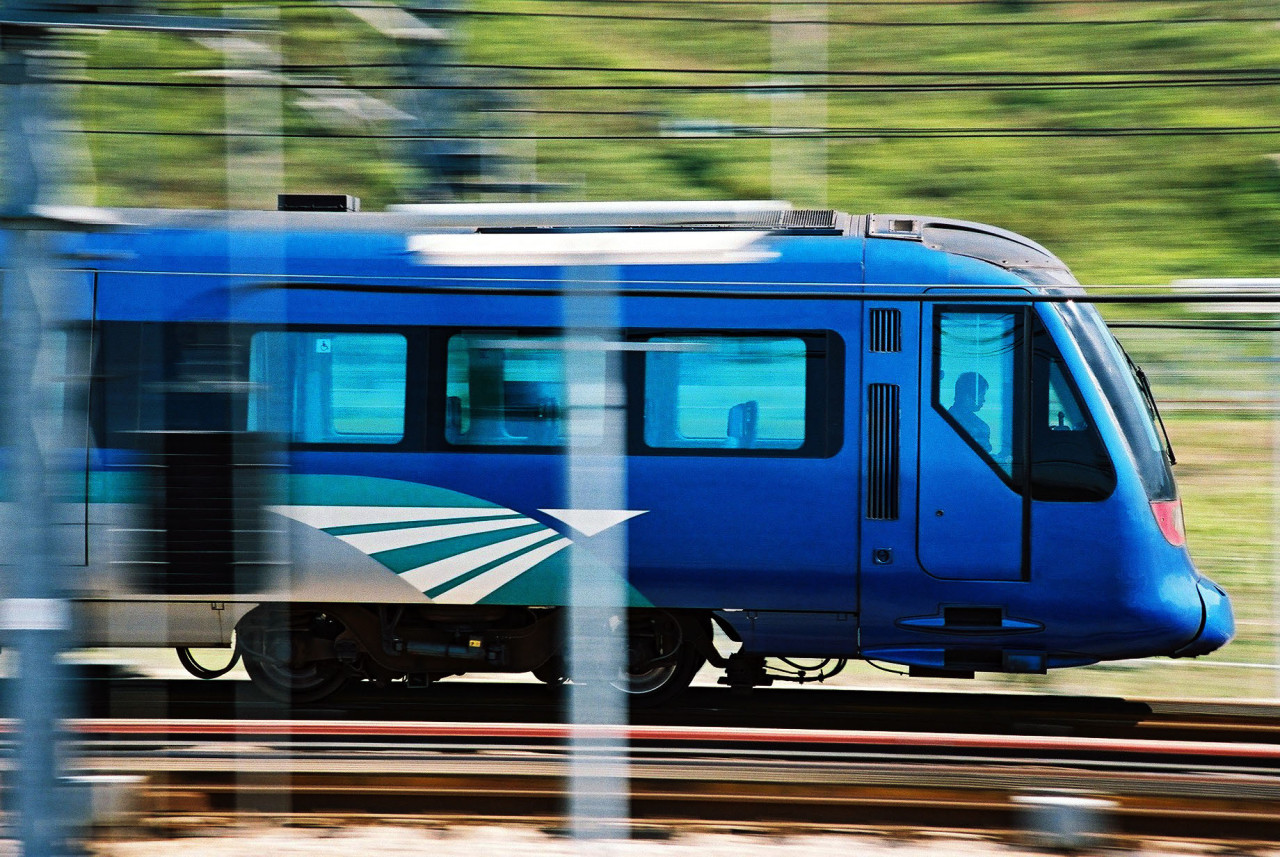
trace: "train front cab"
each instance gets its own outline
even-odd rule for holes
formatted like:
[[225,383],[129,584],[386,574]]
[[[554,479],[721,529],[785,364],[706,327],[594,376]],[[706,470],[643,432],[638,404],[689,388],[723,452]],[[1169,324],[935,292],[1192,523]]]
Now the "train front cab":
[[[863,657],[910,666],[912,674],[964,677],[980,671],[1037,673],[1052,668],[1143,656],[1204,654],[1227,642],[1234,628],[1229,603],[1219,587],[1198,575],[1186,549],[1176,488],[1151,412],[1119,346],[1091,305],[1075,301],[1027,300],[1025,291],[967,301],[959,293],[933,291],[923,301],[868,305],[863,397],[867,408],[860,566],[860,625]],[[887,315],[901,314],[901,350],[877,348],[876,330]]]

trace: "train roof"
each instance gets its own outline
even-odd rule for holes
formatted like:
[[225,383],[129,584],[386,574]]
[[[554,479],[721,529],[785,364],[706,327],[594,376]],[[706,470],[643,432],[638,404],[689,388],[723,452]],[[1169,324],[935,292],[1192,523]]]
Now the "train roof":
[[1045,247],[1015,232],[976,222],[920,215],[880,214],[853,215],[835,210],[794,208],[779,201],[675,202],[450,203],[400,206],[381,212],[338,210],[202,210],[133,208],[45,209],[44,217],[65,227],[112,233],[167,232],[212,232],[262,234],[373,234],[402,237],[434,234],[636,232],[700,232],[733,230],[759,232],[775,238],[814,236],[857,238],[870,241],[912,243],[936,251],[980,260],[1019,274],[1035,285],[1075,284],[1067,266]]

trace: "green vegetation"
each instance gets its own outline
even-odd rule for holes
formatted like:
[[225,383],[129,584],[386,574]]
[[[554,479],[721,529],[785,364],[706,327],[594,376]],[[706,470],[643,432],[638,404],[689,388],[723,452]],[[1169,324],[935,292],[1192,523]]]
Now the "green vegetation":
[[[715,2],[598,4],[579,0],[468,0],[454,24],[464,61],[483,65],[599,67],[610,71],[465,70],[461,79],[487,85],[620,84],[634,89],[560,91],[535,88],[514,93],[516,107],[593,113],[502,113],[505,133],[535,138],[499,143],[511,157],[535,160],[538,178],[566,185],[559,198],[789,198],[798,205],[829,205],[846,210],[932,213],[995,223],[1030,235],[1057,251],[1086,283],[1161,283],[1177,277],[1268,275],[1280,258],[1280,175],[1277,135],[896,139],[868,133],[822,141],[663,136],[663,129],[681,121],[759,127],[1000,129],[1226,127],[1275,126],[1276,69],[1280,68],[1280,33],[1272,20],[1099,25],[1098,21],[1267,17],[1274,5],[1263,2],[1006,3],[952,6],[907,2],[862,6],[743,6]],[[137,65],[219,70],[224,55],[189,39],[150,34],[80,36],[92,80],[200,82],[213,89],[81,86],[78,115],[96,131],[214,132],[214,136],[91,136],[93,174],[80,175],[81,195],[106,204],[221,206],[229,185],[338,190],[359,194],[369,209],[420,197],[421,179],[397,161],[400,144],[383,139],[342,139],[343,134],[383,135],[400,130],[373,120],[336,127],[299,108],[300,89],[270,90],[216,88],[221,78],[158,70],[121,71]],[[376,65],[404,61],[402,49],[335,4],[286,4],[275,14],[284,64],[334,65],[309,74],[368,88],[395,81],[394,70]],[[695,84],[748,84],[820,67],[823,28],[831,83],[992,83],[992,78],[902,78],[898,72],[1021,73],[1002,82],[1064,83],[1046,71],[1113,72],[1144,82],[1136,87],[832,93],[779,97],[737,89],[694,92],[648,88]],[[1154,86],[1163,70],[1256,70],[1254,85]],[[232,124],[283,125],[286,139],[221,139],[228,96],[249,116]],[[770,14],[802,19],[827,15],[828,26],[769,26]],[[741,24],[651,20],[655,17],[757,20]],[[690,75],[688,70],[758,70],[757,75]],[[371,94],[392,99],[404,93],[372,89]],[[583,136],[630,137],[626,140],[564,139]],[[168,8],[210,8],[190,0]],[[849,71],[877,73],[869,78],[838,76]],[[282,157],[282,177],[269,165]],[[775,37],[781,58],[770,58]]]

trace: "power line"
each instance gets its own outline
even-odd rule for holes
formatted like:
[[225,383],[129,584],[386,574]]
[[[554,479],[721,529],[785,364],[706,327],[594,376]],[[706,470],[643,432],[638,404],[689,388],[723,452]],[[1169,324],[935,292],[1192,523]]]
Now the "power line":
[[1199,331],[1236,332],[1280,332],[1280,325],[1258,324],[1223,323],[1143,322],[1112,322],[1108,321],[1107,326],[1113,329],[1157,329]]
[[[709,76],[800,76],[902,78],[1045,78],[1074,77],[1087,78],[1136,76],[1159,77],[1231,77],[1265,75],[1280,75],[1280,67],[1222,68],[1088,69],[974,70],[843,69],[711,68],[683,68],[639,66],[519,64],[507,63],[442,63],[432,67],[460,70],[572,73],[585,72]],[[408,68],[403,62],[368,62],[364,63],[285,64],[273,69],[286,73],[326,72]],[[153,71],[193,72],[219,70],[221,67],[180,65],[96,65],[84,67],[88,71],[132,72]]]
[[[634,5],[638,2],[654,6],[725,6],[729,7],[742,6],[772,7],[779,6],[822,7],[831,8],[880,6],[896,8],[970,6],[994,7],[994,0],[592,0],[592,5]],[[1020,0],[1020,6],[1028,7],[1079,4],[1081,0]],[[1124,3],[1135,5],[1147,2],[1168,4],[1170,0],[1091,0],[1091,5]],[[508,2],[562,4],[564,0],[508,0]]]
[[1035,128],[958,127],[948,128],[853,127],[794,129],[743,128],[681,133],[663,132],[624,134],[502,134],[486,133],[464,134],[384,134],[317,131],[312,132],[153,131],[132,129],[89,129],[65,132],[93,135],[208,138],[236,137],[251,138],[382,140],[407,141],[438,140],[627,141],[672,140],[721,142],[748,139],[853,139],[876,138],[894,139],[1055,138],[1089,138],[1199,136],[1206,137],[1280,135],[1280,125],[1228,126],[1039,127]]
[[244,81],[146,81],[55,78],[47,82],[87,87],[201,89],[283,89],[389,91],[636,92],[781,94],[830,93],[918,93],[984,91],[1082,91],[1222,87],[1258,87],[1280,85],[1280,73],[1243,78],[1136,79],[1112,81],[1007,81],[940,83],[871,83],[863,84],[774,82],[762,81],[743,84],[565,83],[453,83],[431,84],[409,83],[370,83],[354,86],[350,83],[298,80],[265,83]]
[[[760,26],[814,26],[880,28],[1013,27],[1070,27],[1075,26],[1098,27],[1152,25],[1187,25],[1229,23],[1270,23],[1276,21],[1276,16],[1252,15],[1113,19],[1063,19],[1057,18],[936,21],[932,20],[828,19],[717,17],[702,15],[634,14],[596,12],[451,9],[405,6],[405,11],[432,16],[447,16],[465,18],[530,18],[657,23],[739,25]],[[340,4],[283,3],[277,4],[283,8],[351,8]],[[923,4],[890,4],[904,7]],[[224,6],[210,6],[201,8],[216,9]]]
[[[746,7],[821,7],[825,8],[890,7],[901,9],[915,8],[980,6],[989,8],[995,5],[994,0],[593,0],[592,6],[615,6],[633,7],[642,3],[647,6]],[[310,3],[303,0],[285,0],[274,5],[287,8],[385,8],[376,3]],[[1020,0],[1023,7],[1052,6],[1078,4],[1081,0]],[[1159,3],[1168,5],[1171,0],[1091,0],[1091,5]],[[439,15],[457,14],[460,10],[447,7],[433,7],[417,6],[416,11]],[[262,0],[227,0],[217,8],[239,5],[258,6]],[[508,0],[508,2],[539,3],[564,5],[564,0]],[[211,4],[198,4],[188,8],[211,8]]]
[[[655,23],[690,23],[761,26],[811,26],[885,28],[1010,27],[1095,27],[1157,25],[1184,25],[1234,23],[1273,23],[1277,16],[1215,16],[1171,18],[1095,19],[1016,19],[941,21],[926,20],[830,19],[824,18],[802,19],[788,19],[625,14],[576,12],[530,12],[510,10],[483,10],[467,9],[457,11],[458,16],[478,18],[505,17],[617,21]],[[423,11],[411,8],[407,11]]]

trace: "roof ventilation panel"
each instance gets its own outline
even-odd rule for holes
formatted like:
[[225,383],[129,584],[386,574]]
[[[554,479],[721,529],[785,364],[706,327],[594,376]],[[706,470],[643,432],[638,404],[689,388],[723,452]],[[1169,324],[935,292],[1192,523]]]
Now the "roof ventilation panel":
[[284,212],[358,212],[360,208],[360,197],[343,194],[286,193],[277,195],[277,210]]
[[781,214],[779,228],[790,228],[831,229],[836,227],[836,214],[835,210],[809,209],[787,210]]

